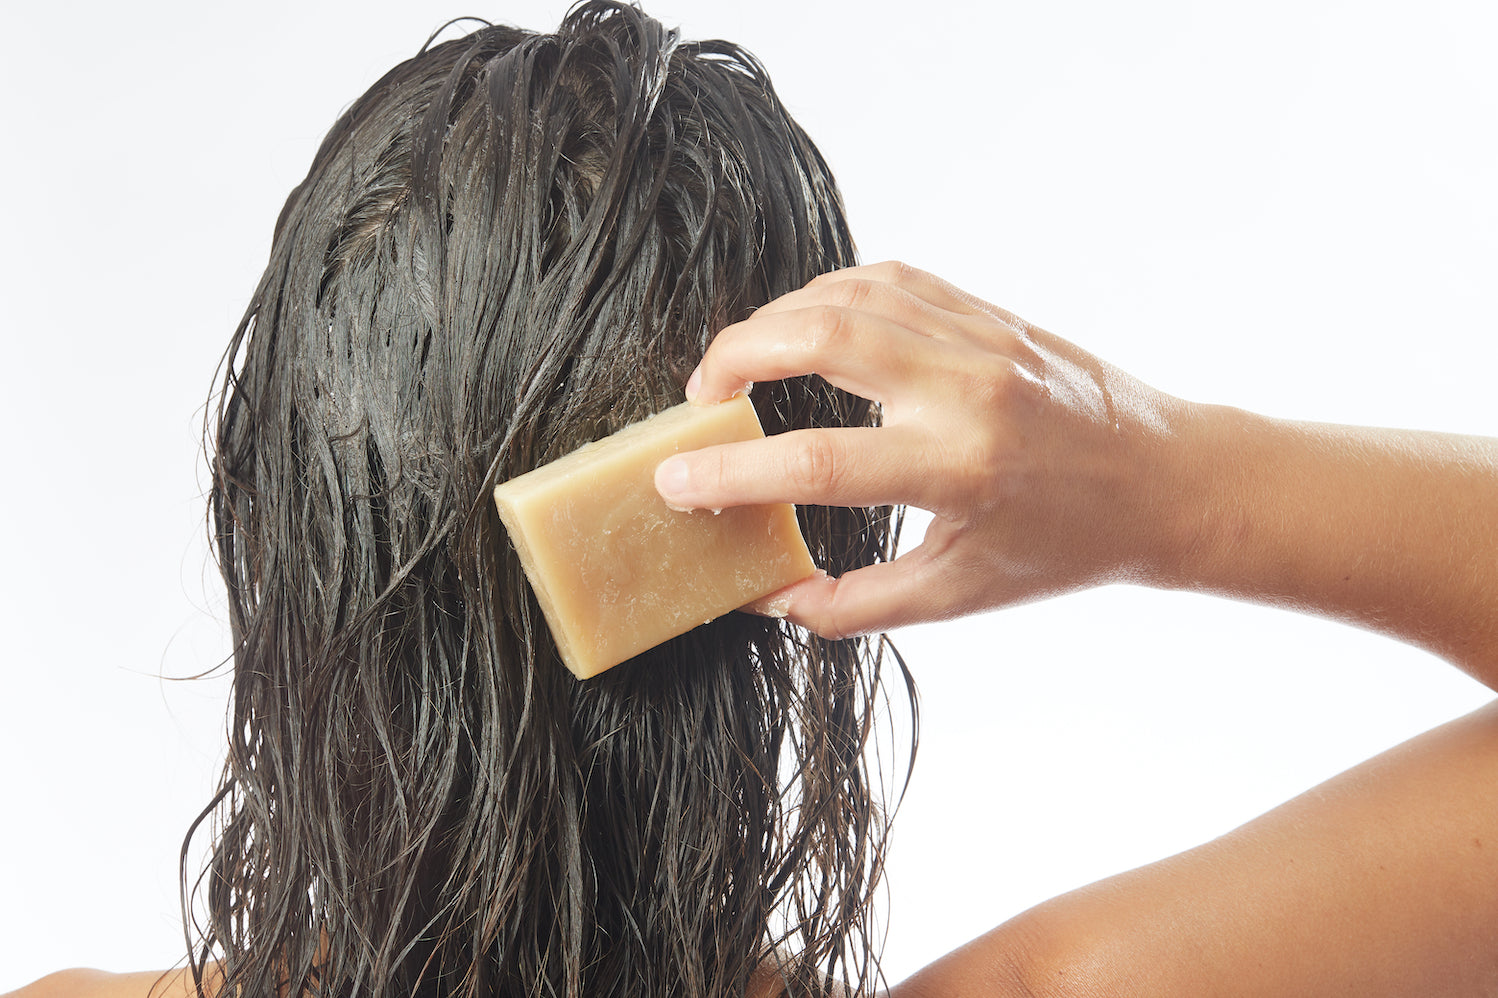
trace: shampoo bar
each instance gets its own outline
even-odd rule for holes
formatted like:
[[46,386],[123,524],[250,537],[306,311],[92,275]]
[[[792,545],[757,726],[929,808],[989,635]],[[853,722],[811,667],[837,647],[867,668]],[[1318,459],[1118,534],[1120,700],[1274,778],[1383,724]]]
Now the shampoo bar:
[[665,641],[811,574],[815,569],[790,504],[778,504],[683,512],[669,509],[653,486],[657,464],[676,452],[764,437],[749,397],[739,396],[717,405],[681,404],[496,487],[495,501],[568,668],[579,678],[588,678]]

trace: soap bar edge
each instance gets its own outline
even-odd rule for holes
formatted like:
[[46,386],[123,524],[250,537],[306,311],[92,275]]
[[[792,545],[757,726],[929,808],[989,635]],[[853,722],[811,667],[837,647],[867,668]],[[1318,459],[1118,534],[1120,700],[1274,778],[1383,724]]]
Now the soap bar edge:
[[[764,429],[748,396],[737,396],[724,402],[707,405],[680,403],[628,426],[607,437],[581,445],[561,457],[494,486],[495,504],[565,666],[580,680],[596,675],[701,624],[691,625],[626,654],[623,658],[599,665],[609,654],[594,655],[590,647],[586,654],[571,640],[577,625],[571,618],[561,619],[561,603],[549,589],[546,571],[531,569],[539,554],[525,525],[533,520],[537,500],[544,504],[546,494],[596,462],[594,455],[602,448],[618,449],[623,461],[631,450],[631,438],[646,436],[662,428],[655,421],[679,412],[683,421],[691,418],[692,410],[710,410],[720,406],[735,410],[723,414],[729,426],[738,425],[721,443],[764,438]],[[761,592],[757,585],[746,590],[741,601],[716,611],[702,623],[719,618],[813,574],[815,566],[794,505],[788,503],[758,504],[766,507],[766,526],[780,551],[766,567],[783,564],[782,571],[767,573],[774,581]],[[674,441],[670,451],[658,452],[660,460],[683,449],[679,441]],[[598,463],[606,469],[609,456]],[[692,515],[713,515],[704,510]],[[704,443],[689,446],[710,446]]]

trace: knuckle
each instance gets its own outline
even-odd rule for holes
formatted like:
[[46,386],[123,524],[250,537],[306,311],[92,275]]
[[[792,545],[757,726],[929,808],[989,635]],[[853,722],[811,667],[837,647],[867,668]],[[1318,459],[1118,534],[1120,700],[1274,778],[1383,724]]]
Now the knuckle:
[[995,349],[1005,357],[1013,357],[1021,347],[1023,342],[1020,332],[1010,323],[1002,318],[995,324],[992,339]]
[[734,483],[734,466],[728,459],[728,454],[720,448],[709,452],[694,470],[693,478],[700,489],[716,492],[732,487]]
[[[965,434],[962,439],[951,439],[933,450],[928,459],[927,469],[929,479],[937,484],[925,504],[939,519],[932,524],[943,522],[954,525],[967,525],[982,517],[990,510],[995,499],[994,488],[997,457],[976,434]],[[932,533],[929,528],[922,547],[936,549]]]
[[847,309],[856,310],[863,310],[870,302],[875,292],[876,285],[871,282],[860,280],[849,280],[840,282],[831,289],[831,296],[834,303]]
[[1015,361],[1001,355],[993,355],[968,366],[963,392],[976,406],[989,411],[1008,409],[1016,399],[1026,382]]
[[846,617],[845,601],[842,597],[844,590],[839,581],[833,584],[833,588],[825,609],[812,628],[818,635],[829,640],[843,640],[850,633],[844,622]]
[[1010,313],[1004,313],[999,316],[999,321],[994,335],[997,346],[1005,355],[1014,358],[1028,358],[1037,355],[1032,334],[1033,327],[1024,320]]
[[830,604],[818,613],[815,618],[807,622],[807,626],[820,637],[830,640],[839,640],[844,636],[838,627],[836,619],[836,612],[833,606]]
[[994,498],[993,492],[1001,470],[1006,463],[1002,444],[995,434],[979,434],[962,446],[960,455],[955,462],[957,471],[953,478],[953,489],[963,508],[975,513],[986,510]]
[[814,432],[802,433],[790,455],[786,474],[794,486],[802,493],[818,496],[834,492],[838,484],[837,477],[841,470],[834,443],[825,434]]
[[888,283],[898,287],[907,288],[922,276],[922,272],[908,263],[898,260],[888,260],[879,265],[881,279]]
[[833,615],[830,613],[821,619],[813,629],[821,637],[828,640],[838,641],[843,639],[847,636],[834,619]]
[[840,307],[828,305],[818,306],[810,320],[810,329],[807,343],[808,349],[812,354],[825,355],[839,352],[848,346],[851,336],[849,329],[848,312]]

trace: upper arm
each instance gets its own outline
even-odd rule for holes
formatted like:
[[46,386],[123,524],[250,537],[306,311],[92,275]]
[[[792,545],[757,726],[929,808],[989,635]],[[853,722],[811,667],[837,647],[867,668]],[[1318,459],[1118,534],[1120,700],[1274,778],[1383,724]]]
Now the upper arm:
[[1128,995],[1255,998],[1293,994],[1355,994],[1363,996],[1498,994],[1498,706],[1497,702],[1374,758],[1223,837],[1196,849],[1054,899],[1020,916],[920,972],[901,993],[987,998],[1015,993],[1071,998]]

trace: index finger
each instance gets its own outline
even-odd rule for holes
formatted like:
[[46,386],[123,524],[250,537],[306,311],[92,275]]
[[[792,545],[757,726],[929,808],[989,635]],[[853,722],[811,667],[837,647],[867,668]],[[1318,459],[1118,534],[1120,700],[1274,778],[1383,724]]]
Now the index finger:
[[902,290],[934,306],[950,312],[968,315],[992,315],[1001,310],[938,276],[897,260],[891,260],[873,264],[861,265],[830,271],[813,278],[806,288],[824,288],[841,282],[861,280],[886,284]]
[[942,468],[926,434],[912,426],[806,428],[755,440],[712,446],[675,455],[659,463],[654,477],[658,493],[675,509],[718,509],[751,504],[787,503],[845,507],[908,504],[930,509],[941,505]]

